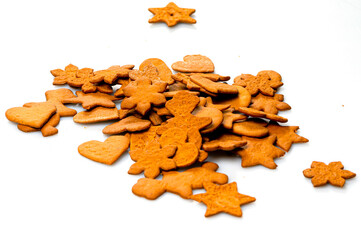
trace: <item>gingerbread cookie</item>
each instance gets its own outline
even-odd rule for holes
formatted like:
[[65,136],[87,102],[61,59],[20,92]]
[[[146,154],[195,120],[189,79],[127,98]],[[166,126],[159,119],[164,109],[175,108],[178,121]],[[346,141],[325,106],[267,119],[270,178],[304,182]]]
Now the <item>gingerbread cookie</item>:
[[77,123],[93,123],[106,121],[115,120],[119,119],[119,112],[117,108],[96,107],[88,111],[79,112],[79,113],[74,116],[73,121]]
[[159,136],[156,134],[157,126],[152,126],[148,129],[140,132],[134,132],[130,134],[130,151],[139,149],[140,150],[144,149],[146,144],[154,140],[158,142]]
[[129,77],[129,73],[134,67],[134,65],[123,65],[125,66],[114,65],[105,70],[101,70],[97,71],[94,72],[94,77],[89,81],[92,83],[99,83],[103,81],[108,84],[115,84],[118,79],[121,78],[127,78]]
[[162,148],[159,142],[154,140],[149,142],[145,145],[144,149],[140,149],[132,150],[129,152],[131,159],[137,162],[130,166],[128,173],[131,174],[139,174],[143,172],[145,177],[150,178],[156,178],[160,173],[160,169],[165,170],[170,170],[176,168],[175,162],[170,158],[175,154],[176,150],[176,146],[169,146]]
[[137,183],[133,186],[132,190],[135,195],[146,198],[152,200],[156,199],[165,192],[169,192],[180,195],[181,197],[186,199],[190,197],[193,189],[202,189],[205,182],[211,182],[219,184],[224,184],[228,182],[228,177],[224,174],[215,172],[218,168],[217,164],[209,162],[202,164],[202,167],[197,167],[189,169],[183,172],[169,171],[171,172],[163,172],[163,180],[158,180],[146,178],[139,179]]
[[179,61],[172,64],[171,68],[175,71],[187,73],[209,73],[214,72],[214,65],[212,61],[207,57],[202,55],[187,55],[182,59],[185,61]]
[[236,152],[242,159],[242,167],[249,167],[258,165],[262,165],[266,167],[274,170],[277,166],[274,161],[274,158],[278,158],[284,156],[285,152],[278,148],[273,145],[276,140],[276,136],[269,136],[269,137],[261,139],[246,137],[242,137],[242,139],[247,141],[247,145],[242,149]]
[[280,126],[278,123],[274,122],[270,122],[268,126],[267,127],[269,131],[270,135],[273,135],[277,137],[276,145],[278,146],[285,151],[288,152],[291,147],[293,143],[305,143],[309,141],[309,140],[297,134],[296,133],[299,128],[298,126]]
[[223,112],[223,117],[222,126],[226,129],[232,129],[233,127],[234,122],[243,120],[247,119],[247,116],[241,114],[233,113],[235,109],[233,108],[231,108],[224,111]]
[[203,185],[207,193],[204,193],[193,195],[190,198],[199,202],[201,202],[207,205],[207,210],[204,217],[208,217],[218,213],[223,212],[230,214],[234,216],[241,217],[242,213],[241,206],[248,203],[255,202],[256,198],[245,195],[239,193],[237,189],[237,182],[228,183],[230,184],[219,185],[209,182],[205,182]]
[[264,112],[277,115],[279,110],[280,111],[290,110],[291,108],[287,103],[283,102],[284,98],[285,97],[281,94],[276,94],[272,97],[266,96],[260,93],[259,94],[251,99],[252,105],[249,107],[257,110],[264,111]]
[[283,85],[281,76],[277,73],[277,72],[269,70],[265,70],[267,71],[261,71],[256,75],[258,76],[254,76],[250,74],[243,74],[239,76],[234,79],[234,84],[237,85],[244,87],[248,90],[251,95],[255,95],[259,92],[267,96],[273,96],[277,88]]
[[122,109],[130,109],[135,108],[136,111],[143,115],[144,115],[150,110],[152,105],[158,106],[164,104],[166,101],[166,99],[162,93],[166,90],[167,84],[166,82],[162,82],[158,81],[152,84],[151,79],[143,78],[138,80],[130,82],[123,90],[124,94],[127,97],[122,101],[121,106]]
[[71,103],[75,104],[80,103],[84,109],[88,110],[95,107],[100,106],[104,107],[113,108],[115,107],[115,103],[113,101],[119,100],[119,99],[113,96],[106,94],[97,92],[95,93],[84,93],[80,91],[76,92],[77,97],[75,98],[62,99],[62,103]]
[[256,117],[264,118],[278,122],[284,123],[288,121],[288,119],[280,116],[278,115],[268,113],[257,110],[250,108],[243,107],[239,107],[238,110],[240,112],[244,114],[249,116]]
[[210,141],[203,144],[203,149],[208,152],[213,151],[219,150],[228,151],[235,150],[233,149],[239,148],[247,144],[247,142],[240,137],[229,133],[223,133],[215,139]]
[[123,132],[134,132],[141,131],[147,129],[151,126],[151,122],[147,120],[140,119],[134,116],[130,116],[120,120],[120,121],[107,126],[103,129],[103,133],[106,134],[119,134]]
[[68,80],[76,78],[77,71],[79,70],[77,66],[70,64],[66,66],[64,70],[60,69],[55,69],[50,71],[51,73],[54,77],[53,84],[56,85],[60,85],[67,84]]
[[225,105],[228,104],[232,107],[236,109],[237,109],[240,107],[248,107],[251,101],[251,96],[249,92],[244,88],[240,86],[234,85],[233,86],[237,88],[238,92],[237,96],[231,95],[227,96],[223,95],[222,96],[221,98],[214,98],[213,101],[217,104],[221,104]]
[[200,86],[206,90],[212,93],[217,94],[238,94],[238,90],[236,86],[226,84],[226,83],[215,82],[199,75],[191,75],[190,78],[191,81],[196,84]]
[[76,97],[70,89],[65,88],[61,88],[59,89],[46,91],[45,93],[46,99],[48,102],[52,103],[56,106],[57,110],[57,113],[61,116],[59,117],[68,116],[73,116],[78,112],[75,110],[67,107],[63,105],[62,100]]
[[166,7],[162,8],[149,8],[148,10],[155,15],[150,19],[148,21],[149,23],[153,23],[164,22],[170,27],[174,26],[179,23],[188,23],[192,24],[196,23],[196,20],[189,16],[195,12],[195,9],[181,8],[178,7],[175,3],[171,2],[169,3],[168,3]]
[[112,136],[108,138],[103,142],[95,141],[96,140],[86,142],[82,144],[78,147],[78,152],[85,157],[92,160],[97,162],[102,163],[109,165],[113,164],[129,147],[129,136]]
[[160,59],[156,58],[150,58],[145,60],[144,60],[139,67],[140,72],[141,71],[144,71],[150,64],[154,66],[157,70],[159,79],[162,81],[166,82],[168,84],[172,84],[174,83],[174,79],[172,79],[171,74],[172,76],[172,72],[169,68],[165,63],[165,62]]
[[268,128],[266,127],[268,123],[265,121],[261,119],[251,118],[253,119],[247,119],[246,121],[234,123],[232,128],[232,132],[239,135],[251,137],[261,137],[266,136],[269,132]]
[[8,120],[19,124],[24,125],[31,127],[40,129],[49,119],[56,111],[56,107],[53,103],[47,102],[42,102],[40,103],[32,104],[31,106],[27,107],[16,107],[8,109],[5,114]]
[[223,76],[218,74],[210,73],[191,73],[188,75],[199,75],[203,77],[213,81],[215,82],[222,81],[226,81],[230,80],[230,76]]
[[210,117],[212,120],[211,124],[210,124],[202,130],[201,129],[201,133],[208,133],[212,132],[216,129],[222,124],[223,118],[223,113],[219,110],[216,108],[210,107],[206,107],[198,106],[193,112],[192,114],[198,117]]
[[347,170],[343,170],[344,168],[343,164],[340,162],[332,162],[327,165],[325,163],[321,162],[313,161],[311,166],[312,167],[303,171],[304,176],[308,178],[312,178],[312,183],[315,187],[322,186],[328,183],[329,183],[335,186],[342,187],[343,187],[345,183],[345,179],[349,179],[352,178],[356,176],[356,174],[352,172]]
[[39,129],[31,127],[24,125],[19,124],[17,125],[18,129],[24,132],[33,132],[38,131],[40,130],[44,138],[45,137],[46,137],[54,135],[58,133],[58,129],[54,127],[56,127],[59,124],[60,120],[60,114],[58,114],[57,112],[51,116],[49,120],[45,123],[41,129]]

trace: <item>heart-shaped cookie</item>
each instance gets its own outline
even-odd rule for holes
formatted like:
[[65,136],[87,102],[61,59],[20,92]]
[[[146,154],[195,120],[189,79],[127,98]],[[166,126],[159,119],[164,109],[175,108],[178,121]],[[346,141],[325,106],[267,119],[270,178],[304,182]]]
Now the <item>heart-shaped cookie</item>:
[[98,141],[94,140],[86,142],[82,144],[78,147],[78,152],[83,156],[94,161],[110,165],[114,163],[129,147],[129,138],[126,136],[111,136],[103,142]]
[[24,125],[29,126],[35,128],[41,128],[56,111],[56,106],[52,103],[44,102],[40,102],[42,103],[37,103],[29,107],[16,107],[8,109],[5,114],[8,120]]
[[183,58],[184,61],[179,61],[172,64],[172,69],[179,72],[194,73],[209,73],[214,72],[214,65],[213,63],[208,57],[200,55],[188,55]]

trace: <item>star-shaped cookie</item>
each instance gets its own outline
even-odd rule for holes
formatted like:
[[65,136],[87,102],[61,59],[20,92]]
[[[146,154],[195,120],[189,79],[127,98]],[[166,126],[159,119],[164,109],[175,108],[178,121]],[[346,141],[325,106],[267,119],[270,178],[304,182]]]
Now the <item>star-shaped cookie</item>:
[[196,20],[189,16],[195,12],[195,9],[181,8],[178,7],[175,3],[171,2],[165,7],[163,8],[149,8],[148,10],[155,15],[153,18],[149,19],[148,23],[153,23],[164,22],[170,27],[174,26],[179,23],[188,23],[192,24],[196,23]]
[[207,206],[207,210],[204,216],[208,217],[214,215],[218,213],[223,212],[230,214],[234,216],[241,217],[242,213],[241,206],[248,203],[255,202],[256,198],[245,195],[239,193],[237,189],[237,182],[228,183],[230,184],[218,185],[210,182],[206,182],[202,184],[207,192],[202,194],[192,195],[190,198],[199,202],[203,202]]

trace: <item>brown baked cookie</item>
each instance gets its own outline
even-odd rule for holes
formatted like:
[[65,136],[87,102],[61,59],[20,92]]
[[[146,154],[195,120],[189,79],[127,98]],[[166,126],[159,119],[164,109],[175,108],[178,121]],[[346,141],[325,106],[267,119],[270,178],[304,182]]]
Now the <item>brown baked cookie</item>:
[[100,106],[111,108],[115,108],[115,104],[113,101],[119,100],[119,99],[111,95],[106,94],[98,92],[94,93],[84,93],[80,91],[76,92],[77,97],[75,98],[62,99],[62,103],[66,103],[81,104],[84,109],[88,110],[95,107]]
[[250,119],[247,119],[246,121],[234,123],[232,128],[232,132],[239,135],[243,136],[254,137],[262,137],[266,136],[269,132],[268,128],[266,127],[268,123],[261,119],[254,118]]
[[234,79],[234,84],[237,85],[244,87],[248,90],[251,95],[255,95],[259,92],[267,96],[273,96],[277,88],[283,85],[281,75],[274,71],[268,70],[264,71],[260,71],[257,75],[258,76],[254,76],[250,74],[243,74],[239,76]]
[[212,132],[218,128],[222,123],[223,119],[223,113],[219,110],[217,108],[211,107],[205,107],[199,106],[195,108],[195,110],[191,113],[194,115],[198,117],[210,117],[212,120],[211,124],[210,124],[202,130],[200,132],[204,134],[204,133],[208,133]]
[[283,102],[284,98],[285,97],[281,94],[276,94],[272,97],[266,96],[260,93],[259,94],[251,99],[252,105],[250,105],[250,109],[251,108],[268,113],[277,115],[279,110],[280,111],[290,110],[291,108],[287,103]]
[[113,93],[113,89],[112,86],[105,83],[101,83],[103,84],[96,85],[97,91],[102,93],[111,94]]
[[150,110],[152,105],[158,106],[163,105],[166,101],[166,99],[162,93],[166,90],[167,84],[166,82],[157,81],[152,84],[151,79],[144,78],[137,80],[130,83],[123,89],[124,95],[127,97],[122,101],[121,106],[122,109],[131,109],[135,108],[136,111],[143,115],[144,115]]
[[152,124],[152,125],[156,126],[160,125],[163,121],[163,119],[154,111],[152,109],[149,113],[148,117]]
[[145,145],[144,149],[140,149],[132,150],[129,152],[131,159],[137,162],[130,166],[128,173],[131,174],[139,174],[143,172],[145,177],[150,178],[156,178],[160,173],[160,169],[165,170],[170,170],[176,168],[175,162],[170,158],[175,154],[176,150],[176,146],[169,146],[162,148],[161,147],[159,142],[154,140],[149,142]]
[[225,84],[227,83],[215,82],[213,81],[201,76],[202,75],[191,75],[190,78],[191,81],[196,84],[200,86],[206,90],[212,93],[217,94],[238,94],[238,90],[236,86]]
[[79,112],[73,117],[73,121],[77,123],[93,123],[106,121],[115,120],[119,119],[119,112],[117,108],[96,107],[88,111]]
[[107,126],[103,129],[103,133],[106,134],[119,134],[127,131],[128,132],[134,132],[141,131],[147,129],[151,126],[151,122],[147,120],[140,119],[134,116],[129,116],[117,122]]
[[298,126],[280,126],[278,123],[274,122],[270,122],[268,126],[267,127],[269,131],[270,135],[273,135],[277,137],[276,145],[278,146],[285,151],[288,152],[291,147],[293,143],[305,143],[309,141],[309,140],[297,134],[296,133],[299,128]]
[[117,81],[117,84],[119,84],[122,86],[114,92],[114,96],[118,98],[124,97],[124,94],[123,89],[132,81],[129,79],[121,79]]
[[180,195],[183,198],[187,199],[192,195],[193,189],[202,189],[205,182],[211,182],[219,184],[224,184],[228,182],[228,177],[224,174],[215,172],[218,168],[217,164],[209,162],[202,164],[202,167],[197,167],[189,169],[183,172],[169,171],[171,172],[163,172],[163,180],[158,180],[146,178],[139,179],[137,183],[133,186],[132,190],[135,195],[146,198],[150,200],[153,200],[157,198],[165,192],[169,192]]
[[157,127],[158,126],[152,126],[148,129],[140,132],[134,132],[130,134],[130,150],[135,150],[139,149],[140,150],[144,149],[146,144],[151,141],[156,140],[158,143],[159,137],[156,133]]
[[19,124],[17,125],[18,129],[24,132],[33,132],[38,131],[40,130],[44,138],[45,137],[46,137],[54,135],[58,133],[58,129],[54,127],[56,127],[59,124],[60,120],[60,116],[57,112],[51,116],[49,120],[45,123],[41,129],[39,129],[31,127],[24,125]]
[[213,81],[215,82],[222,81],[226,81],[230,80],[230,76],[223,76],[218,74],[210,73],[191,73],[188,75],[199,75],[203,77]]
[[78,152],[83,156],[91,160],[109,165],[113,164],[129,147],[129,137],[125,136],[112,136],[108,138],[103,142],[100,142],[95,140],[86,142],[82,144],[78,147]]
[[255,109],[243,107],[239,107],[238,110],[240,112],[248,116],[264,118],[278,122],[280,122],[284,123],[288,121],[288,119],[280,116],[278,115],[268,113],[260,111]]
[[247,144],[247,142],[240,137],[233,134],[227,133],[223,133],[215,139],[208,142],[203,143],[203,149],[208,152],[213,151],[221,150],[224,151],[230,151],[243,146]]
[[65,67],[65,70],[59,69],[55,69],[50,71],[53,76],[54,76],[53,85],[60,85],[67,84],[68,80],[75,78],[78,70],[78,67],[74,65],[70,64]]
[[168,84],[172,84],[174,83],[174,79],[171,78],[172,72],[169,68],[165,63],[165,62],[160,59],[156,58],[151,58],[144,60],[139,67],[140,72],[141,71],[144,71],[150,64],[153,65],[156,69],[158,73],[158,76],[160,80],[165,82]]
[[232,129],[233,127],[234,122],[243,120],[247,119],[247,116],[241,114],[233,113],[235,109],[233,108],[231,108],[224,111],[223,112],[223,117],[222,126],[226,129]]
[[237,109],[240,107],[248,107],[251,101],[251,96],[249,92],[244,88],[240,86],[234,85],[233,86],[237,88],[238,92],[238,94],[236,95],[222,95],[222,97],[214,98],[213,101],[217,104],[224,104],[222,105],[230,104],[230,106],[236,109]]
[[187,73],[209,73],[214,72],[214,65],[213,63],[208,57],[200,55],[187,55],[182,59],[185,61],[179,61],[172,64],[171,68],[175,71]]
[[209,108],[215,108],[221,111],[223,111],[227,109],[232,105],[228,104],[214,104],[212,98],[210,97],[209,97],[205,98],[206,104],[201,106],[211,107]]
[[228,184],[220,185],[215,184],[211,182],[205,182],[203,185],[207,193],[204,193],[193,195],[190,198],[199,202],[201,202],[207,205],[207,210],[204,217],[208,217],[218,213],[223,212],[230,214],[234,216],[241,217],[242,213],[241,206],[248,203],[255,202],[256,198],[245,195],[239,193],[237,189],[237,183],[233,182]]
[[53,103],[47,102],[39,102],[41,103],[32,104],[28,107],[16,107],[8,109],[5,114],[8,120],[19,124],[24,125],[31,127],[40,129],[49,119],[56,111],[56,107]]
[[274,158],[278,158],[283,156],[286,153],[273,145],[276,140],[276,136],[270,136],[265,138],[261,139],[246,137],[241,137],[247,141],[247,145],[242,149],[236,152],[237,155],[241,156],[242,160],[242,167],[249,167],[258,165],[262,165],[266,167],[274,170],[277,166],[274,161]]
[[181,8],[178,7],[175,3],[171,2],[169,3],[168,3],[166,7],[162,8],[149,8],[148,10],[155,15],[150,19],[148,21],[149,23],[153,23],[164,22],[170,27],[174,26],[179,23],[188,23],[192,24],[196,23],[196,20],[189,16],[195,12],[195,9]]
[[125,66],[114,65],[105,70],[101,70],[97,71],[94,72],[94,77],[89,81],[92,83],[99,83],[103,81],[108,84],[115,84],[119,78],[127,78],[129,77],[129,73],[134,67],[134,65],[123,65]]
[[78,112],[75,110],[67,107],[63,105],[62,100],[76,97],[70,89],[65,88],[62,88],[54,90],[49,90],[45,92],[46,100],[51,103],[52,103],[56,106],[57,110],[57,113],[61,116],[59,117],[68,116],[73,116]]
[[79,70],[78,70],[76,74],[76,77],[72,78],[70,78],[67,80],[67,84],[72,87],[79,88],[81,88],[84,93],[92,93],[97,91],[97,86],[90,82],[96,80],[96,76],[94,76],[94,74],[93,69],[89,68],[83,68]]
[[356,176],[356,174],[352,172],[347,170],[343,170],[344,168],[343,164],[340,162],[332,162],[327,165],[325,163],[321,162],[313,161],[311,166],[312,167],[303,171],[304,176],[308,178],[312,178],[312,183],[315,187],[322,186],[328,183],[329,183],[335,186],[342,187],[343,187],[345,183],[345,179],[349,179],[352,178]]
[[199,91],[206,94],[210,96],[216,97],[218,95],[208,91],[200,86],[196,84],[191,81],[190,76],[187,75],[183,73],[176,73],[178,74],[173,74],[172,77],[174,80],[182,83],[186,85],[187,89],[194,91]]

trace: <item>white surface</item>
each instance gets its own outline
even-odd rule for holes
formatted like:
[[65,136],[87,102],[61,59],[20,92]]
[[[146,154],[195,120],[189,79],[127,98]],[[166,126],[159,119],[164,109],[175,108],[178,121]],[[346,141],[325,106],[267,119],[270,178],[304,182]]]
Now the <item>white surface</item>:
[[[201,239],[360,239],[361,191],[360,129],[359,125],[361,74],[361,2],[356,0],[305,1],[198,1],[184,0],[175,2],[181,7],[195,8],[197,24],[168,28],[163,24],[150,25],[147,21],[152,16],[147,7],[164,7],[168,1],[34,1],[1,1],[0,28],[1,90],[0,120],[2,137],[0,167],[0,239]],[[146,58],[159,57],[169,65],[188,54],[204,54],[212,59],[218,73],[234,77],[242,73],[256,74],[260,70],[271,69],[282,73],[284,84],[280,91],[293,109],[281,115],[289,118],[289,125],[299,125],[301,135],[310,139],[309,144],[295,145],[285,157],[276,161],[279,167],[275,171],[262,167],[242,168],[239,158],[220,155],[208,159],[220,165],[219,171],[228,174],[230,181],[236,181],[240,192],[257,198],[256,202],[243,207],[243,218],[237,218],[224,214],[208,218],[203,217],[206,209],[204,205],[167,193],[154,202],[132,195],[131,188],[140,176],[127,175],[127,171],[132,162],[126,154],[112,166],[105,166],[83,158],[77,151],[78,145],[89,140],[105,140],[101,130],[106,124],[81,125],[73,123],[72,118],[62,118],[56,136],[43,138],[40,133],[25,133],[18,131],[15,124],[9,122],[4,115],[6,109],[32,101],[44,101],[44,91],[54,88],[50,69],[63,68],[69,63],[98,70],[117,64],[139,64]],[[302,173],[314,161],[342,161],[347,169],[359,174],[356,178],[348,181],[343,189],[330,186],[315,189]]]

